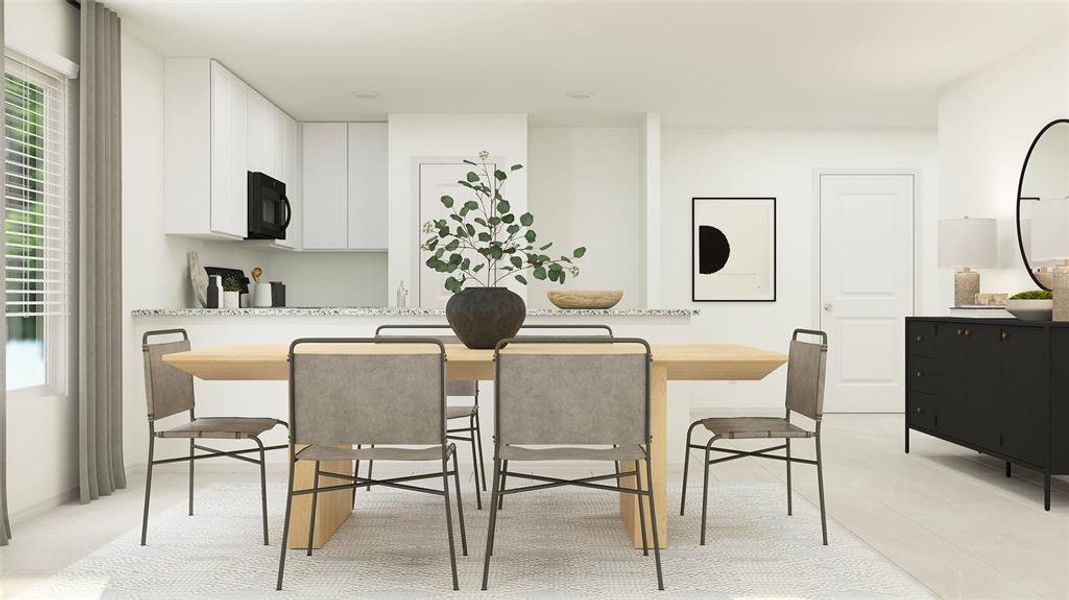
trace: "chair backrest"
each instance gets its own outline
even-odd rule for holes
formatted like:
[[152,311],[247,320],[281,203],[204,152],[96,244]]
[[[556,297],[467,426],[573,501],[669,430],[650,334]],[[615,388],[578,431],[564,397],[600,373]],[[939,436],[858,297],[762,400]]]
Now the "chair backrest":
[[[786,408],[815,420],[821,419],[823,412],[827,347],[827,334],[822,331],[802,329],[795,329],[789,349],[786,393]],[[817,336],[821,340],[819,344],[799,340],[799,334]]]
[[445,350],[441,342],[433,338],[398,337],[387,340],[380,338],[307,338],[295,340],[290,347],[290,431],[292,441],[297,444],[369,444],[424,445],[445,443],[445,403],[444,386]]
[[[191,350],[187,332],[182,329],[169,329],[144,332],[142,348],[144,359],[147,411],[149,421],[170,416],[185,411],[193,409],[195,401],[193,376],[163,362],[162,357],[169,354]],[[181,334],[183,340],[150,344],[149,339],[155,337]]]
[[[585,332],[581,335],[588,336],[597,336],[604,335],[610,338],[614,336],[613,331],[610,326],[603,324],[522,324],[520,330],[521,334],[534,331],[537,335],[550,335],[556,332],[565,331],[572,332]],[[566,335],[578,335],[574,333],[569,333]]]
[[[439,340],[444,344],[458,344],[462,343],[457,336],[450,334],[420,334],[414,333],[429,330],[439,330],[452,331],[448,324],[439,325],[435,324],[415,324],[409,325],[397,324],[395,325],[381,325],[377,327],[375,333],[376,337],[387,337],[420,335],[424,337],[432,337]],[[474,380],[446,380],[446,395],[451,397],[458,396],[476,397],[478,390],[478,382]],[[402,333],[394,333],[396,331]]]
[[[504,339],[495,350],[495,439],[499,445],[571,445],[646,444],[649,438],[650,371],[652,356],[648,342],[637,338],[571,337],[531,337]],[[564,348],[551,344],[567,344]]]

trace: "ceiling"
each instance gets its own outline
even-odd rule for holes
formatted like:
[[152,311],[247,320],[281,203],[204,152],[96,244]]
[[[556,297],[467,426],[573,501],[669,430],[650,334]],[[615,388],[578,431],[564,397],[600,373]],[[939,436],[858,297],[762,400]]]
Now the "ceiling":
[[[108,0],[131,33],[166,56],[207,56],[216,58],[296,118],[303,120],[381,120],[390,112],[446,113],[527,112],[533,124],[590,125],[634,124],[644,112],[659,112],[665,125],[725,127],[934,127],[940,89],[1058,30],[1068,36],[1069,2],[704,2],[647,1],[642,3],[517,1],[507,2],[399,2],[268,0],[222,1]],[[593,92],[593,98],[576,101],[565,94],[577,90]],[[353,92],[370,90],[382,94],[376,99],[358,99]]]

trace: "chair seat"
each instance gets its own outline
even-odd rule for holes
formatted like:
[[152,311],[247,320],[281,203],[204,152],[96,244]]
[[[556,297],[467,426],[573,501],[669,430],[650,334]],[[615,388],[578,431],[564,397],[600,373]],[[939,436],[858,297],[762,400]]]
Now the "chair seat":
[[645,459],[645,455],[641,446],[637,445],[603,448],[569,447],[532,448],[521,446],[508,445],[500,447],[499,456],[502,460],[517,461],[593,460],[616,461]]
[[211,417],[196,418],[187,423],[156,433],[157,437],[164,438],[194,438],[217,439],[243,439],[255,437],[281,423],[281,421],[271,418]]
[[709,418],[701,421],[705,428],[718,437],[728,439],[759,439],[768,438],[777,439],[813,437],[813,433],[795,425],[783,418],[767,417],[737,417],[733,418]]
[[[367,447],[358,449],[332,446],[311,445],[297,452],[297,460],[316,460],[321,461],[344,460],[370,460],[419,461],[442,460],[442,446],[431,446],[416,448],[405,448],[382,446],[371,448]],[[446,449],[450,455],[454,447],[450,444]]]
[[474,415],[477,411],[478,407],[474,405],[456,406],[450,405],[446,407],[446,419],[465,418]]

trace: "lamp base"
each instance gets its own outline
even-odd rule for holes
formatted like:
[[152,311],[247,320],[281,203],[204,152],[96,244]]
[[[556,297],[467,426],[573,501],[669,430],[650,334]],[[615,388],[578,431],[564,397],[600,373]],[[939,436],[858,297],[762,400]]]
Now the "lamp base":
[[1061,266],[1054,268],[1051,287],[1053,302],[1053,309],[1052,320],[1057,321],[1069,321],[1069,267]]
[[979,273],[966,269],[956,272],[954,278],[954,307],[961,307],[974,304],[979,293],[980,289],[980,277]]

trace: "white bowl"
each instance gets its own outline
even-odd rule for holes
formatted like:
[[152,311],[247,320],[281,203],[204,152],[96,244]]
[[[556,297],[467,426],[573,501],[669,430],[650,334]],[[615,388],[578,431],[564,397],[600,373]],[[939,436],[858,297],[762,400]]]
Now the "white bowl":
[[1006,310],[1019,320],[1028,321],[1050,321],[1052,318],[1053,306],[1053,300],[1031,299],[1007,299],[1005,306]]

